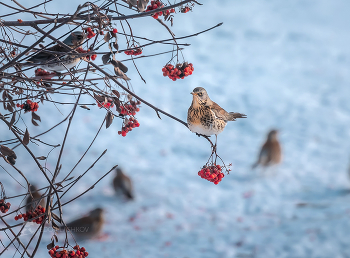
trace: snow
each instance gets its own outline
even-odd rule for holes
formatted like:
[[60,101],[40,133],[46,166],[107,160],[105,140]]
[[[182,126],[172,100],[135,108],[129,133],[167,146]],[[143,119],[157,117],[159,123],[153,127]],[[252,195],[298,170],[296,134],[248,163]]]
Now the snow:
[[[232,171],[218,186],[200,178],[197,173],[210,156],[210,145],[205,139],[199,138],[182,125],[161,114],[161,121],[153,110],[143,104],[137,118],[141,125],[123,138],[117,134],[122,122],[116,119],[108,130],[104,126],[94,145],[73,174],[77,176],[83,173],[104,150],[109,150],[87,175],[63,198],[63,202],[81,193],[116,164],[120,165],[134,180],[136,200],[130,203],[114,196],[111,184],[113,173],[107,176],[91,191],[64,209],[64,218],[68,221],[86,213],[98,205],[106,209],[106,224],[102,233],[107,236],[101,240],[91,240],[81,243],[93,257],[204,257],[349,257],[348,233],[350,229],[350,187],[347,173],[349,164],[350,137],[350,87],[349,11],[350,3],[345,0],[283,1],[271,0],[227,1],[206,1],[203,6],[195,6],[192,13],[175,15],[173,31],[178,36],[192,34],[224,21],[223,25],[209,32],[181,41],[192,44],[183,51],[186,61],[194,63],[194,74],[182,80],[174,82],[161,75],[161,68],[170,59],[168,55],[136,60],[138,67],[147,84],[141,81],[131,63],[127,63],[135,92],[151,103],[185,121],[192,96],[190,92],[196,87],[205,87],[211,99],[227,110],[247,114],[248,118],[230,122],[218,138],[218,153],[226,163],[233,163]],[[78,108],[62,161],[62,174],[68,173],[84,152],[104,119],[105,111],[92,107],[90,111]],[[279,128],[283,155],[283,164],[264,172],[250,169],[270,128]],[[43,121],[38,129],[30,125],[29,115],[23,116],[31,134],[37,134],[61,120],[68,114],[72,106],[59,107],[60,113],[52,104],[46,103],[37,111]],[[41,187],[46,185],[44,179],[22,146],[16,149],[18,167],[34,182]],[[166,31],[151,18],[130,21],[136,34],[151,38],[161,38]],[[8,196],[26,191],[2,170],[1,178]],[[49,137],[39,138],[53,144],[61,143],[67,121]],[[52,232],[47,229],[36,257],[45,257]],[[54,1],[47,4],[47,8],[55,7],[65,13],[71,1]],[[46,155],[50,148],[31,144],[36,156]],[[58,150],[53,150],[47,162],[47,167],[54,170]],[[11,136],[5,125],[0,124],[1,140]],[[148,54],[170,49],[158,46],[143,51]],[[12,257],[14,250],[12,246],[2,257]],[[9,241],[3,231],[0,236],[5,245]],[[21,199],[12,200],[13,207],[20,205]],[[24,180],[17,174],[12,175],[24,185]],[[81,102],[92,103],[87,96]],[[10,172],[10,167],[2,162],[2,166]],[[22,236],[25,241],[30,237]]]

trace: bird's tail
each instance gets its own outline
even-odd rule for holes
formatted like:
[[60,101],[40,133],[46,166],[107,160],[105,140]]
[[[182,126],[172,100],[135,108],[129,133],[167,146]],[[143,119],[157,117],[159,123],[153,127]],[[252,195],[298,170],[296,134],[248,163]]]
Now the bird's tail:
[[232,112],[229,112],[228,122],[229,121],[234,121],[238,118],[244,118],[248,117],[244,114]]

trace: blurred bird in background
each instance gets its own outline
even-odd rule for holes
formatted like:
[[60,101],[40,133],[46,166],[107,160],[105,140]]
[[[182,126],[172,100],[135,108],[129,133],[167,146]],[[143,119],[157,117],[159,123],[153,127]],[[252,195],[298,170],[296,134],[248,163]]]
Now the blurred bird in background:
[[[70,222],[66,224],[69,230],[74,236],[75,237],[80,240],[83,240],[98,236],[98,235],[101,231],[104,223],[104,215],[103,217],[104,210],[101,208],[97,208],[91,211],[90,211],[88,215]],[[65,229],[65,226],[61,226],[60,229],[63,230]]]
[[116,175],[114,179],[113,180],[113,186],[115,190],[117,193],[120,192],[124,195],[130,200],[134,199],[134,194],[133,185],[131,179],[125,174],[123,172],[118,166],[116,169]]
[[[28,66],[39,66],[45,69],[56,71],[61,71],[66,70],[66,66],[69,69],[73,67],[80,61],[80,57],[73,54],[64,54],[69,51],[61,45],[56,44],[56,45],[46,49],[35,55],[29,58],[26,63],[22,63],[21,65]],[[83,43],[86,38],[86,34],[81,31],[74,31],[62,42],[73,49],[77,47]],[[45,50],[57,52],[61,52],[63,54],[57,54],[53,53],[45,52]]]
[[46,203],[45,199],[43,198],[42,197],[42,196],[38,191],[35,185],[31,185],[30,188],[31,195],[28,196],[26,200],[26,211],[34,210],[38,205],[42,205],[40,206],[45,207]]
[[278,131],[276,130],[272,130],[268,133],[266,142],[263,145],[259,154],[258,159],[252,166],[252,169],[256,168],[259,165],[265,167],[273,165],[280,163],[282,158],[281,147],[277,137],[278,133]]

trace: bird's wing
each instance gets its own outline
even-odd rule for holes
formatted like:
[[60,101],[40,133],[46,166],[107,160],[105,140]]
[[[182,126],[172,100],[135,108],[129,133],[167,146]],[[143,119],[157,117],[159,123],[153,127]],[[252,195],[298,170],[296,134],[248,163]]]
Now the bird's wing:
[[[42,63],[46,61],[48,61],[55,58],[55,55],[44,51],[40,52],[41,53],[36,54],[27,60],[27,62],[34,63]],[[63,47],[58,45],[55,45],[47,49],[47,50],[57,52],[66,52],[64,48]]]
[[216,103],[214,102],[212,102],[212,105],[210,107],[211,109],[214,113],[216,117],[221,119],[226,120],[228,119],[228,112],[227,112]]
[[124,178],[123,178],[121,186],[123,192],[129,199],[133,199],[133,188],[132,183],[130,178],[126,177]]

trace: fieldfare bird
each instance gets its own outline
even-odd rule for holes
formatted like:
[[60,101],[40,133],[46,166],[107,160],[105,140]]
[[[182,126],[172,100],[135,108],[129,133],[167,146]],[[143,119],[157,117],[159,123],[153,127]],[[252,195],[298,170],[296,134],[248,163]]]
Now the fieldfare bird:
[[[104,223],[104,219],[103,214],[104,210],[101,208],[97,208],[91,211],[90,211],[88,215],[81,218],[75,220],[66,224],[69,230],[77,239],[82,240],[94,237],[98,235],[101,231]],[[60,229],[63,230],[65,229],[65,226],[61,226]]]
[[[55,71],[62,71],[74,67],[79,61],[81,58],[73,53],[66,53],[70,51],[60,45],[57,44],[53,46],[44,50],[28,59],[27,62],[22,64],[23,65],[39,66],[45,69]],[[81,31],[74,31],[62,42],[73,49],[81,45],[86,38],[86,34]],[[63,54],[51,53],[45,51],[45,50],[57,52],[61,52]]]
[[126,175],[123,172],[118,166],[116,169],[116,175],[114,179],[113,180],[113,186],[116,192],[120,192],[126,196],[127,198],[131,200],[134,199],[133,186],[131,179]]
[[257,162],[252,165],[253,169],[259,165],[265,167],[276,164],[280,163],[282,158],[281,147],[279,142],[277,138],[278,131],[276,130],[271,130],[268,134],[266,142],[263,145],[259,154],[259,156]]
[[196,87],[191,93],[193,97],[192,103],[188,111],[187,121],[189,129],[193,132],[202,135],[209,136],[215,134],[216,136],[223,131],[228,121],[234,121],[238,118],[246,118],[246,115],[239,113],[231,112],[227,112],[216,103],[211,100],[208,95],[205,89],[201,87]]
[[26,211],[28,211],[36,209],[37,206],[40,205],[43,207],[45,207],[46,202],[44,198],[42,196],[37,190],[37,188],[33,185],[31,185],[30,188],[31,195],[28,196],[26,200]]

